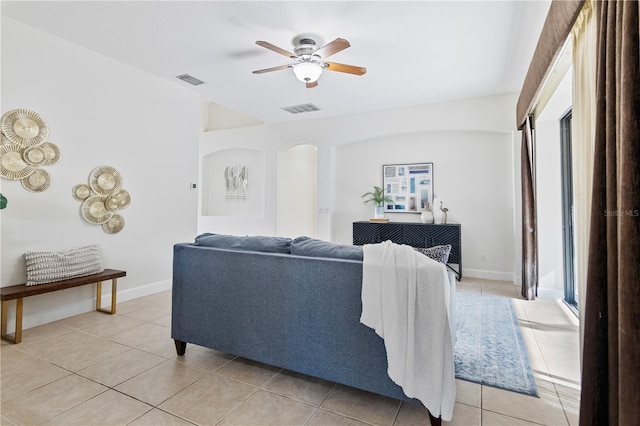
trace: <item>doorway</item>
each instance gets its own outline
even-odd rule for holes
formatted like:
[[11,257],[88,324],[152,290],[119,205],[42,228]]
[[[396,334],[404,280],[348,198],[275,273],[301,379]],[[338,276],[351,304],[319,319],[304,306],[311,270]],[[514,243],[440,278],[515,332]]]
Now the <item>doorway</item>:
[[278,152],[276,235],[294,238],[298,236],[316,237],[317,205],[317,150],[315,145],[307,144],[301,144],[284,151]]

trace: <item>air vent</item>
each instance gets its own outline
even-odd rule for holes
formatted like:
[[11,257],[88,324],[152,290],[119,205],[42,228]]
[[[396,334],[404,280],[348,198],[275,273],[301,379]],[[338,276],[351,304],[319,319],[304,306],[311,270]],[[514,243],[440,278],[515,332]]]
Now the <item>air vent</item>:
[[309,112],[318,111],[321,109],[320,108],[313,104],[300,104],[302,105],[297,105],[280,108],[292,114],[304,113]]
[[204,82],[188,74],[184,74],[182,75],[176,76],[176,78],[180,79],[185,82],[186,82],[195,86],[202,84],[204,84]]

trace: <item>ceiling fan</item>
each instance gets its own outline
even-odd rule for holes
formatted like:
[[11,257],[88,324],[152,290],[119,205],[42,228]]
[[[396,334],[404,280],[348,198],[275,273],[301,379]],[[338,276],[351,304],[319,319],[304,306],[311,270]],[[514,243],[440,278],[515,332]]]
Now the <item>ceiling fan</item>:
[[294,62],[289,64],[253,71],[254,74],[259,74],[291,68],[299,81],[304,82],[307,88],[312,88],[318,86],[318,79],[324,70],[340,72],[358,75],[362,75],[366,73],[366,68],[364,67],[343,64],[325,61],[325,59],[351,46],[348,41],[342,38],[338,38],[322,47],[318,48],[315,41],[310,38],[302,38],[294,48],[295,54],[265,41],[256,41],[256,44],[294,60]]

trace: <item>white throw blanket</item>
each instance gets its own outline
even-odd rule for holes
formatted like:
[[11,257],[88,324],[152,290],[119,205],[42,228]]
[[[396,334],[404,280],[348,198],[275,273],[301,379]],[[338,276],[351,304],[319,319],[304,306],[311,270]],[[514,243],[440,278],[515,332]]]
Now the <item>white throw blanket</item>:
[[451,421],[455,399],[455,378],[453,348],[449,310],[450,289],[445,265],[435,261],[407,246],[386,242],[364,246],[361,323],[375,330],[384,340],[387,356],[389,377],[402,388],[406,396],[420,400],[433,416]]

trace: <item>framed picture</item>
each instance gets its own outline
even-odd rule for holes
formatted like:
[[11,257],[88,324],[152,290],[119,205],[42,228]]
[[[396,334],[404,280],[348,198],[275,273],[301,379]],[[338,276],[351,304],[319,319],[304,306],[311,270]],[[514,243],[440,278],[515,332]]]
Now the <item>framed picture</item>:
[[408,164],[397,164],[383,165],[383,187],[386,195],[394,201],[385,205],[384,211],[391,213],[395,212],[402,213],[419,213],[424,210],[426,203],[432,206],[434,185],[433,178],[433,163],[412,163]]

